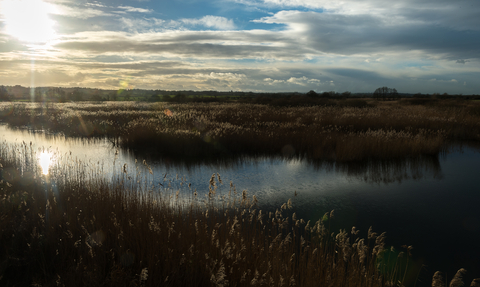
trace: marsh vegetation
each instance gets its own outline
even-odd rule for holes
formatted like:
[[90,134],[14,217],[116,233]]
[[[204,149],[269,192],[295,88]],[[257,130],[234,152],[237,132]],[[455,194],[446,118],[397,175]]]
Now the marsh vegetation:
[[[257,199],[231,184],[228,193],[217,193],[221,180],[218,174],[211,176],[208,190],[196,190],[182,180],[181,190],[154,184],[148,162],[138,162],[133,173],[121,168],[110,178],[106,178],[101,166],[87,167],[87,163],[72,158],[57,162],[46,176],[38,163],[39,151],[27,143],[13,145],[2,143],[0,147],[0,197],[1,225],[0,282],[5,286],[25,285],[90,286],[390,286],[414,285],[418,275],[410,271],[412,246],[393,248],[385,244],[385,235],[363,230],[364,240],[355,228],[344,230],[332,229],[335,217],[329,212],[313,223],[297,218],[294,196],[275,211],[265,211],[258,207]],[[228,157],[242,155],[279,155],[285,157],[300,156],[323,160],[322,165],[333,161],[354,164],[342,165],[348,172],[358,173],[375,160],[395,161],[410,158],[435,156],[457,142],[478,142],[480,138],[479,104],[470,102],[388,102],[366,101],[357,106],[345,100],[317,106],[289,106],[253,103],[74,103],[0,103],[0,119],[12,127],[21,127],[89,138],[106,137],[115,145],[162,155]],[[461,269],[451,281],[452,286],[459,286],[465,271]],[[436,272],[431,286],[445,286],[442,276]]]
[[472,101],[430,101],[418,103],[414,100],[407,100],[386,102],[370,101],[358,106],[345,104],[355,100],[343,100],[318,106],[284,107],[272,105],[232,103],[188,103],[184,104],[123,102],[119,103],[45,103],[0,103],[0,121],[14,127],[26,127],[64,133],[66,136],[107,137],[121,146],[133,149],[147,149],[152,153],[194,157],[225,157],[243,155],[299,155],[311,158],[334,160],[340,162],[373,159],[388,159],[422,155],[434,155],[443,151],[452,142],[480,142],[480,104]]

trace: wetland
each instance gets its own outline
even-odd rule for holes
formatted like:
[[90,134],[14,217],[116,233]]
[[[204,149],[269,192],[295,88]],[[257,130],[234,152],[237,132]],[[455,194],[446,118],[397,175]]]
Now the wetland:
[[[450,279],[461,266],[469,271],[465,278],[471,280],[480,266],[475,248],[480,232],[477,173],[480,166],[480,156],[476,144],[480,139],[479,105],[475,103],[456,101],[425,105],[416,105],[398,101],[385,103],[374,101],[360,107],[342,104],[305,107],[278,107],[257,104],[217,103],[178,104],[164,103],[0,103],[2,154],[2,180],[6,190],[18,186],[27,190],[26,177],[32,173],[57,200],[62,196],[55,191],[81,181],[90,182],[88,191],[122,187],[142,205],[147,200],[162,202],[159,198],[141,193],[152,189],[165,200],[174,199],[175,204],[188,207],[192,200],[200,204],[215,197],[222,206],[232,201],[226,200],[235,190],[242,201],[255,195],[255,207],[267,214],[283,210],[286,218],[302,218],[306,221],[327,223],[330,231],[341,234],[336,245],[344,247],[342,252],[349,255],[345,243],[339,244],[346,236],[341,230],[356,227],[359,236],[370,238],[370,225],[375,231],[386,232],[387,237],[372,245],[370,252],[383,243],[385,251],[391,247],[411,253],[408,271],[396,271],[405,284],[430,285],[434,271],[441,270]],[[143,283],[141,275],[156,268],[151,265],[144,267],[133,259],[127,249],[114,253],[125,259],[101,264],[84,278],[112,278],[114,267],[120,269],[118,276]],[[275,282],[288,275],[288,279],[305,280],[297,271],[282,272],[282,266],[274,273],[268,263],[258,264],[264,269],[260,275],[245,270],[248,283],[261,279],[261,274],[270,274]],[[222,252],[217,258],[195,275],[202,279],[207,274],[214,274],[215,280],[209,283],[219,285],[221,265],[227,265],[228,257]],[[79,230],[74,236],[96,236],[104,241],[106,229],[92,223],[90,230]],[[37,167],[41,153],[49,155],[46,167]],[[232,224],[226,219],[214,215],[219,224]],[[93,253],[92,243],[87,240],[79,240]],[[124,196],[114,192],[109,195],[122,202]],[[335,219],[324,218],[331,210],[335,210]],[[223,244],[230,242],[226,235],[218,240]],[[162,279],[176,277],[165,271]],[[228,278],[242,280],[243,273]],[[351,245],[358,249],[358,242],[351,238]],[[279,209],[290,200],[290,208]],[[80,222],[85,219],[79,215],[76,221]],[[213,227],[208,232],[223,230]],[[306,280],[304,286],[316,282]],[[295,264],[307,264],[300,260]]]

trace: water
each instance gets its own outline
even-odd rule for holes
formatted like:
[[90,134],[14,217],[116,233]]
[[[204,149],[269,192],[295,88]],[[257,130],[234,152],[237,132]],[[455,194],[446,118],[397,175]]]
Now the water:
[[440,270],[448,273],[450,279],[461,266],[469,271],[468,279],[472,276],[480,277],[480,255],[478,244],[480,237],[480,188],[478,182],[480,166],[480,152],[472,148],[459,149],[442,156],[430,156],[392,161],[381,161],[351,164],[341,164],[329,162],[314,162],[304,159],[260,158],[244,158],[225,161],[192,163],[187,161],[180,162],[166,157],[154,159],[140,152],[118,149],[108,140],[84,140],[18,129],[12,130],[0,125],[0,141],[10,143],[32,142],[35,149],[47,149],[57,155],[65,155],[102,165],[107,178],[120,172],[126,162],[130,175],[135,173],[135,158],[140,163],[144,160],[152,167],[154,184],[167,182],[175,189],[179,189],[185,194],[191,192],[187,187],[188,183],[201,194],[208,191],[208,182],[213,173],[220,173],[223,183],[219,187],[218,194],[228,193],[230,180],[235,185],[238,191],[247,190],[249,195],[257,195],[261,208],[272,211],[292,197],[298,217],[314,221],[335,208],[335,229],[356,227],[362,231],[361,235],[366,237],[366,232],[371,225],[378,232],[387,231],[387,243],[399,249],[404,244],[413,246],[413,265],[421,269],[420,273],[411,274],[413,280],[419,280],[416,286],[423,286],[422,282],[429,282],[434,272]]

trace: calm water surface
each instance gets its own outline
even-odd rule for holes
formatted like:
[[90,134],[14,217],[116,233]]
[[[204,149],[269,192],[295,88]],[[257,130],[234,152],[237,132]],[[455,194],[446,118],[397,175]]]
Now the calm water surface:
[[238,191],[247,190],[250,195],[256,195],[263,209],[274,210],[290,198],[294,199],[294,209],[301,218],[315,221],[326,212],[335,209],[335,229],[355,226],[366,234],[370,225],[378,232],[387,231],[387,243],[399,249],[401,245],[413,245],[413,263],[419,267],[423,266],[420,273],[411,275],[418,278],[417,286],[424,286],[436,270],[447,271],[450,279],[460,267],[467,268],[469,280],[471,276],[480,277],[480,187],[480,152],[471,148],[459,149],[438,157],[425,157],[392,161],[382,161],[352,164],[346,164],[314,162],[304,159],[260,158],[247,158],[218,162],[189,163],[172,160],[165,156],[162,160],[150,158],[137,152],[118,149],[108,140],[86,140],[66,138],[61,135],[55,135],[18,129],[12,130],[0,124],[0,141],[10,143],[32,142],[35,149],[46,149],[55,153],[57,159],[69,157],[102,165],[106,178],[119,173],[126,162],[130,174],[135,174],[135,158],[141,163],[145,159],[152,169],[154,183],[169,182],[173,189],[179,189],[188,197],[189,193],[186,183],[190,183],[201,194],[208,191],[208,182],[213,173],[219,173],[223,181],[219,188],[219,194],[228,193],[230,180],[235,185]]

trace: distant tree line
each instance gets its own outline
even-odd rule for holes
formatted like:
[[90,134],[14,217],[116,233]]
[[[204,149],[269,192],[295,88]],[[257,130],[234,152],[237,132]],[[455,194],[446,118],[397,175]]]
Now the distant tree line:
[[293,92],[271,93],[248,92],[238,91],[178,91],[131,89],[109,90],[75,87],[71,88],[59,87],[39,87],[33,88],[18,86],[0,86],[0,101],[20,100],[42,102],[100,101],[121,101],[168,102],[182,103],[191,102],[220,102],[231,101],[257,103],[284,105],[306,105],[325,104],[327,100],[336,100],[366,98],[372,98],[380,100],[397,100],[401,98],[414,99],[449,99],[453,98],[466,99],[480,99],[479,95],[450,95],[446,93],[442,94],[413,94],[399,93],[395,88],[381,87],[370,93],[354,93],[347,91],[341,93],[334,91],[324,91],[318,92],[311,90],[306,93]]
[[373,94],[373,97],[376,99],[381,99],[385,101],[385,100],[389,99],[393,100],[399,98],[399,95],[396,89],[394,88],[389,88],[385,86],[376,89]]

